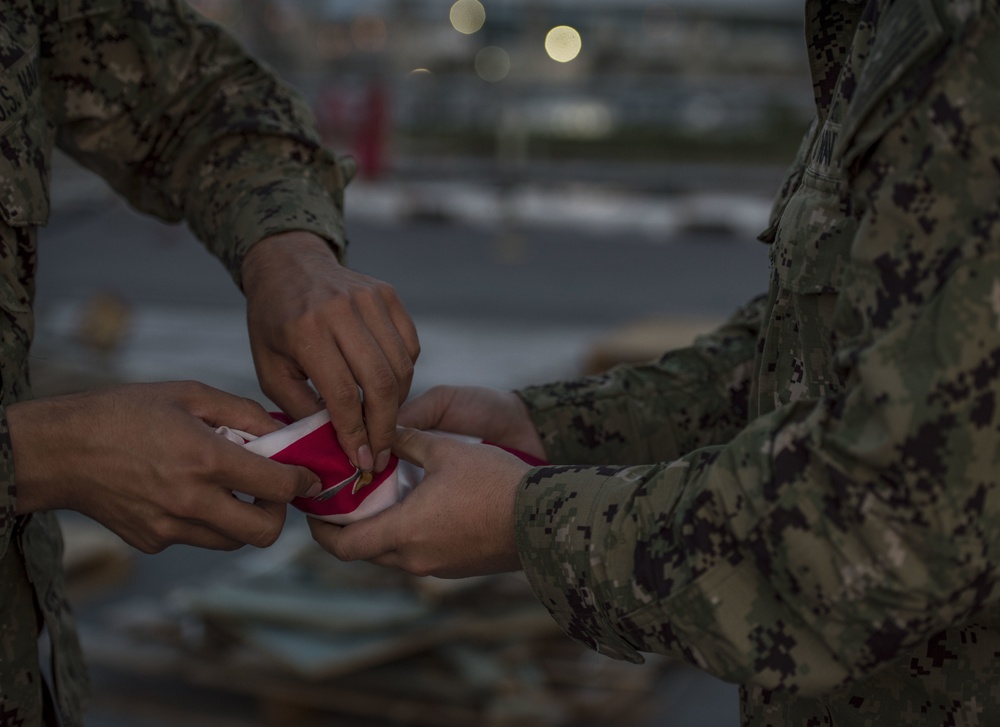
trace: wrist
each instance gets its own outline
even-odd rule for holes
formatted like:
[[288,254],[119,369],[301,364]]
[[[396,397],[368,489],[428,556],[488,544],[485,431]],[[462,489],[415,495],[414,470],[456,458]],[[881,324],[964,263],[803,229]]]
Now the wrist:
[[55,454],[52,450],[52,443],[47,438],[45,420],[47,416],[42,410],[46,404],[39,401],[26,401],[8,405],[5,410],[12,450],[12,458],[16,491],[16,512],[20,515],[55,509],[56,505],[50,501],[44,483],[47,478],[45,473],[47,460],[54,459]]
[[314,233],[305,231],[291,231],[269,236],[262,239],[251,247],[244,257],[241,267],[241,274],[244,290],[250,290],[261,276],[274,267],[287,265],[290,258],[307,261],[322,260],[325,265],[340,265],[339,260],[328,242]]

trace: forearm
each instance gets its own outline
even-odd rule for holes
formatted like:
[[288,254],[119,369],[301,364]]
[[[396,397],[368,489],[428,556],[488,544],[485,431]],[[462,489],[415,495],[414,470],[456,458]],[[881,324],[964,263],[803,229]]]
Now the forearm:
[[549,460],[555,463],[606,463],[635,464],[668,461],[700,447],[727,441],[746,425],[750,379],[764,301],[756,298],[717,330],[699,338],[689,348],[668,352],[657,360],[645,364],[620,366],[605,374],[576,381],[524,389],[519,393],[542,437]]
[[[80,18],[54,18],[48,23],[42,69],[46,92],[47,110],[57,129],[57,143],[68,153],[104,177],[138,209],[172,221],[186,219],[196,234],[227,264],[238,283],[242,257],[253,244],[270,235],[291,230],[313,231],[341,251],[345,243],[342,225],[342,192],[354,165],[335,158],[320,145],[312,115],[300,97],[247,55],[231,37],[178,2],[156,0],[140,5],[124,4]],[[74,84],[75,68],[97,68],[92,84]]]
[[[868,674],[949,625],[962,622],[996,597],[1000,499],[987,483],[995,481],[995,440],[956,427],[927,454],[939,466],[930,481],[912,455],[926,420],[903,432],[869,427],[862,437],[849,419],[835,414],[842,402],[804,402],[757,421],[729,445],[701,450],[673,463],[629,468],[542,468],[522,484],[518,502],[518,542],[522,563],[537,594],[569,635],[604,654],[637,660],[642,650],[673,655],[728,680],[814,695]],[[870,400],[847,407],[872,405]]]

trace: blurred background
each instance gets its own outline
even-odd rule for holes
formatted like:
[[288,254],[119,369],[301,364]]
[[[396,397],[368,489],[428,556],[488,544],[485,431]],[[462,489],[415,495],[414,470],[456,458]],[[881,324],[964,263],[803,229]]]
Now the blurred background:
[[[767,285],[766,247],[755,240],[812,112],[800,0],[197,0],[196,9],[236,34],[248,49],[309,99],[328,145],[355,157],[360,170],[346,194],[351,267],[393,283],[417,324],[423,346],[412,393],[441,382],[510,388],[591,373],[685,344]],[[717,726],[738,725],[736,688],[664,659],[629,666],[589,653],[562,636],[518,576],[455,582],[410,579],[365,565],[346,567],[315,551],[301,515],[292,510],[284,536],[269,550],[220,555],[177,546],[153,557],[133,552],[97,525],[66,513],[67,569],[96,690],[89,727],[173,727],[177,725],[566,725]],[[270,405],[257,386],[246,336],[242,297],[225,272],[181,226],[168,226],[133,213],[98,180],[64,158],[55,159],[52,221],[42,233],[33,374],[38,394],[56,394],[125,381],[196,379]]]

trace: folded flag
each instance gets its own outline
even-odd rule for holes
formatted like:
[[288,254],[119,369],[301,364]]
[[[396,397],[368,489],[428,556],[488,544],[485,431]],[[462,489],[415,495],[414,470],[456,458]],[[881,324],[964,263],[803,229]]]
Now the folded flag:
[[[392,456],[386,468],[377,474],[363,472],[353,465],[338,443],[328,412],[324,410],[293,423],[285,414],[271,413],[272,417],[286,425],[280,429],[260,437],[227,427],[216,428],[217,433],[255,453],[281,463],[305,467],[318,476],[322,484],[322,491],[313,498],[297,497],[291,504],[314,518],[341,525],[372,516],[402,500],[423,477],[423,469]],[[531,465],[546,464],[542,460],[512,449],[504,448]],[[480,443],[479,439],[458,435],[446,434],[469,442]]]

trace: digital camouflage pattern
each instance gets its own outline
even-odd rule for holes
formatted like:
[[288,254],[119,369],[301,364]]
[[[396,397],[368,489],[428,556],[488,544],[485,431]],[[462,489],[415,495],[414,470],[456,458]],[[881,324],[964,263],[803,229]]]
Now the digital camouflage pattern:
[[37,636],[43,623],[53,638],[54,699],[65,727],[81,725],[87,680],[66,597],[60,565],[62,544],[53,516],[16,517],[16,487],[4,406],[29,396],[28,353],[33,333],[32,307],[38,226],[47,222],[50,155],[54,143],[103,177],[138,209],[170,221],[184,220],[228,268],[238,284],[242,257],[256,241],[281,231],[306,230],[318,233],[343,253],[342,193],[353,168],[348,160],[335,159],[320,147],[310,114],[299,98],[246,56],[233,40],[181,3],[167,0],[8,0],[0,4],[0,479],[0,592],[4,593],[0,630],[0,727],[32,727],[43,723],[44,688],[39,666]]
[[536,593],[570,635],[604,654],[638,661],[642,651],[670,654],[742,686],[742,719],[746,725],[1000,725],[1000,229],[1000,3],[996,0],[807,0],[805,25],[818,114],[776,204],[769,231],[770,290],[717,332],[645,366],[623,367],[590,379],[522,391],[555,465],[531,470],[518,496],[519,552]]

